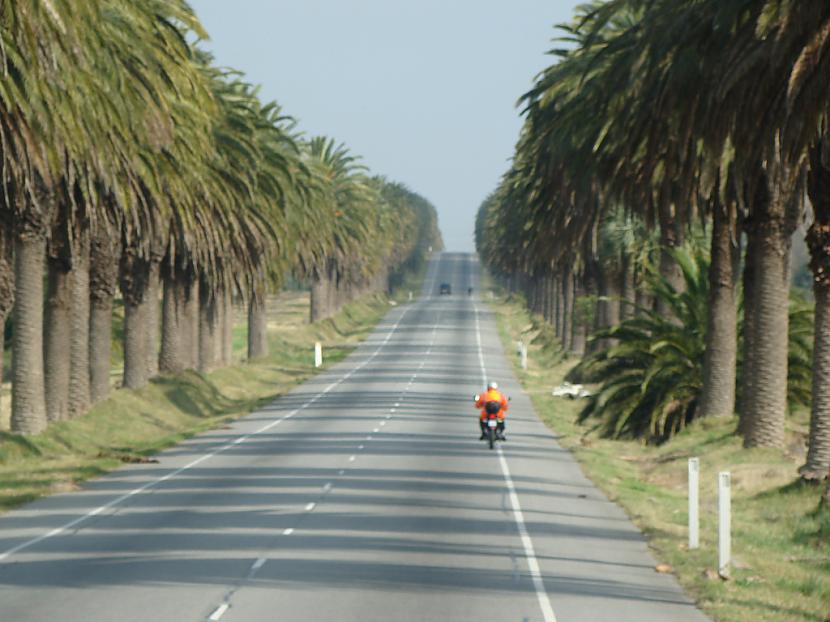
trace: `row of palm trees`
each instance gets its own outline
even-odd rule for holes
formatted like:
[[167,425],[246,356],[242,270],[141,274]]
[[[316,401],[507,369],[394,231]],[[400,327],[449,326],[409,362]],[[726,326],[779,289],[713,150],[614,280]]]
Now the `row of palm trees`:
[[[642,258],[653,255],[664,278],[679,292],[685,286],[671,250],[682,246],[694,224],[703,222],[710,232],[711,260],[703,387],[699,408],[701,416],[729,416],[735,411],[737,344],[738,280],[743,280],[744,321],[741,428],[746,446],[783,446],[787,405],[787,335],[791,238],[810,207],[813,219],[806,238],[811,252],[816,309],[810,446],[804,478],[826,477],[830,463],[830,169],[830,136],[827,132],[830,97],[830,4],[823,0],[610,0],[582,6],[573,24],[566,25],[563,46],[552,53],[558,60],[538,76],[533,89],[521,98],[526,118],[511,169],[480,210],[477,226],[477,247],[490,270],[506,279],[521,280],[537,310],[552,306],[564,344],[578,353],[584,350],[584,328],[577,301],[593,294],[600,327],[616,323],[633,308],[650,305],[640,281]],[[659,300],[657,310],[671,314]]]
[[[248,355],[253,358],[267,354],[265,299],[290,274],[314,283],[328,277],[331,302],[312,318],[325,317],[355,295],[385,287],[390,272],[415,267],[430,246],[441,246],[435,211],[424,199],[400,185],[370,175],[344,147],[327,138],[305,139],[276,103],[265,104],[239,73],[219,68],[195,42],[208,36],[184,0],[72,0],[2,0],[0,7],[0,161],[2,181],[0,204],[0,326],[12,313],[12,431],[36,435],[53,422],[81,415],[109,393],[114,300],[123,299],[124,388],[141,388],[155,375],[195,368],[206,371],[230,362],[234,301],[248,304]],[[401,239],[401,230],[417,234]]]

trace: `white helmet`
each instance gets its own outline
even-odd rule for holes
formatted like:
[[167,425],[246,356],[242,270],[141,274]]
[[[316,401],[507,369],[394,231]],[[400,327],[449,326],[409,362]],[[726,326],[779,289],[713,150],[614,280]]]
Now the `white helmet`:
[[493,381],[490,381],[487,386],[487,389],[490,390],[496,390],[498,389],[498,385],[497,382]]

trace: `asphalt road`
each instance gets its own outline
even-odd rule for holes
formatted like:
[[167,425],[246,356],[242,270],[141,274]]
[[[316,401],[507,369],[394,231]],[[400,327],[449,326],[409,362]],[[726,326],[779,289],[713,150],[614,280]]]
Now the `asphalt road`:
[[[351,357],[271,405],[225,429],[202,435],[159,455],[159,464],[128,466],[88,484],[83,490],[40,500],[0,518],[0,620],[90,622],[278,621],[501,620],[532,621],[705,621],[670,576],[658,574],[642,537],[620,509],[594,487],[533,413],[503,354],[491,313],[483,302],[466,294],[468,285],[478,290],[478,268],[471,255],[445,254],[432,263],[422,299],[393,309],[372,335]],[[512,398],[506,443],[493,452],[480,441],[471,396],[482,389],[485,377],[495,379]],[[452,283],[453,296],[437,296],[440,282]]]

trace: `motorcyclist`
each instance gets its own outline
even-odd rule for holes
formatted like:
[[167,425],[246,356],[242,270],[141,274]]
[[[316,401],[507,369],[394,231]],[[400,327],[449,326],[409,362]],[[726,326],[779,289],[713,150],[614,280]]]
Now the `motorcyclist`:
[[508,409],[508,399],[502,392],[498,390],[498,384],[491,380],[487,385],[487,390],[483,394],[475,396],[475,407],[481,408],[480,419],[481,436],[479,440],[485,440],[487,431],[487,421],[491,412],[497,416],[498,424],[496,432],[499,439],[506,440],[504,433],[505,427],[505,416]]

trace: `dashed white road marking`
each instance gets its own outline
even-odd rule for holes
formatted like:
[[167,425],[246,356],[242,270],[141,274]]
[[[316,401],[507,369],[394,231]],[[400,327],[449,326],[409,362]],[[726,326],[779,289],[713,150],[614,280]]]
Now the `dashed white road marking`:
[[283,532],[282,531],[283,535],[288,536],[294,533],[294,528],[286,528]]
[[212,622],[216,622],[221,619],[223,615],[227,612],[230,607],[228,603],[223,603],[210,615],[208,619]]
[[378,433],[380,429],[381,428],[377,427],[373,429],[373,433]]
[[385,421],[381,421],[379,425],[382,427],[386,425],[386,421],[384,420]]
[[356,460],[356,456],[354,455],[353,455],[348,458],[349,462],[354,462]]
[[264,566],[268,559],[264,558],[258,558],[254,563],[252,567],[254,571],[258,570]]
[[314,502],[309,502],[305,507],[305,511],[308,512],[312,511],[316,506],[316,503]]
[[333,483],[329,482],[325,484],[323,488],[323,492],[325,493],[329,492],[332,488],[332,484]]

